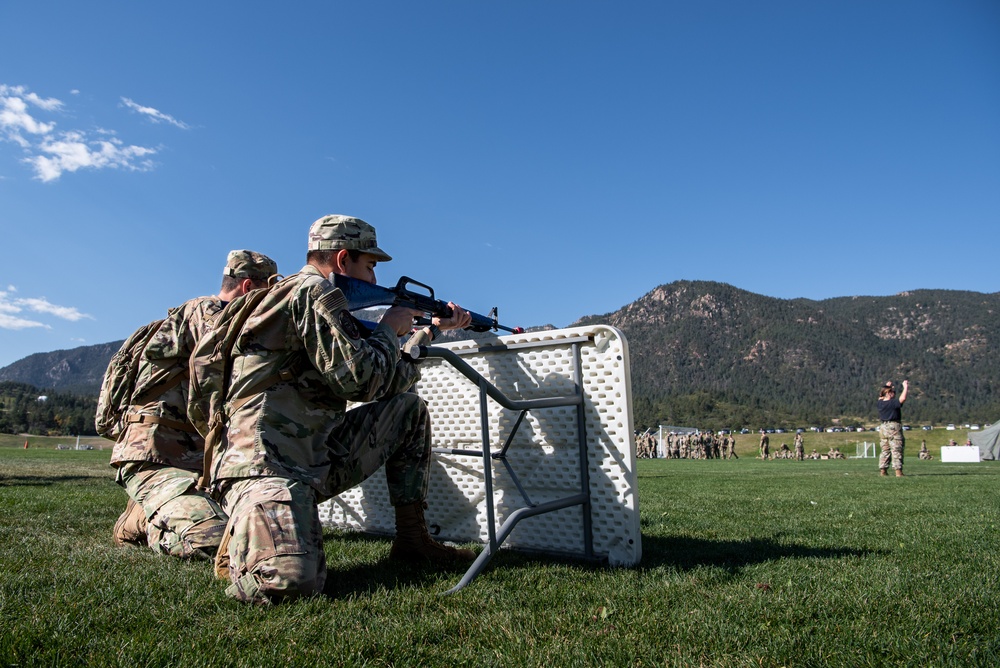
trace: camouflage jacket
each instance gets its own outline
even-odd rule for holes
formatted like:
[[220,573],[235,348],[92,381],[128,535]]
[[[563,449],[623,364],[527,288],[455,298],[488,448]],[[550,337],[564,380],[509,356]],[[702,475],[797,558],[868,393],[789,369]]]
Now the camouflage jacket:
[[[187,380],[188,361],[198,339],[209,329],[213,317],[220,312],[224,304],[217,296],[195,298],[170,311],[165,321],[147,345],[138,371],[133,398],[137,397],[143,402],[129,408],[130,420],[140,416],[148,416],[157,420],[152,422],[132,422],[122,434],[115,446],[111,460],[112,467],[130,461],[147,461],[198,472],[202,468],[204,441],[188,424],[186,415],[188,388]],[[148,401],[142,401],[144,394],[150,397]]]
[[[401,359],[398,336],[386,325],[379,325],[369,332],[349,313],[344,295],[314,267],[307,265],[297,274],[287,277],[274,286],[248,319],[234,346],[227,403],[228,429],[212,456],[212,483],[227,479],[263,476],[275,476],[299,480],[327,496],[331,449],[339,447],[331,435],[342,422],[349,401],[365,402],[393,396],[410,388],[420,377],[414,364]],[[291,380],[276,380],[276,373],[291,371]]]

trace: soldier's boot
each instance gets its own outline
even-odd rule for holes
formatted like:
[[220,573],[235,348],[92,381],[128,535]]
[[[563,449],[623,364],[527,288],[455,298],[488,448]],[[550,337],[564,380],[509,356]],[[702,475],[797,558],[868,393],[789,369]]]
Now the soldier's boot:
[[896,477],[904,477],[904,475],[902,469],[896,469],[895,474]]
[[395,506],[396,534],[389,556],[391,560],[410,562],[427,562],[443,564],[449,564],[474,561],[476,557],[475,551],[447,546],[437,542],[430,536],[424,517],[425,502],[418,502]]
[[885,468],[881,469],[880,470],[880,476],[884,477],[888,476],[887,469],[883,469]]
[[130,545],[140,547],[147,546],[147,520],[141,506],[130,497],[127,503],[126,508],[115,523],[113,531],[113,541],[116,546]]

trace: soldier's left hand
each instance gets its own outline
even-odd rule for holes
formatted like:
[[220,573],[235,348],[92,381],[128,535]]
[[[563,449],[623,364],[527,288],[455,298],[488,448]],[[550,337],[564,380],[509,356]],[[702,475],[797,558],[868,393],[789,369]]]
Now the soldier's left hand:
[[447,318],[433,317],[432,322],[439,327],[442,331],[454,329],[463,329],[471,324],[471,314],[453,302],[447,303],[453,314]]

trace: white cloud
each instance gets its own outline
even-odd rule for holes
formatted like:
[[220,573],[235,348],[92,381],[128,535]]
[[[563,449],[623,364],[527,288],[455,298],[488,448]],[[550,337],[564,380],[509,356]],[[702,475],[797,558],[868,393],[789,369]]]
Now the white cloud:
[[82,168],[120,168],[135,171],[145,171],[151,169],[154,163],[147,157],[156,153],[156,149],[132,145],[127,147],[121,140],[114,138],[90,140],[79,132],[67,132],[41,142],[36,149],[42,154],[24,159],[35,168],[36,178],[46,182],[57,179],[65,172],[74,172]]
[[[36,93],[26,93],[25,98],[29,102],[43,110],[49,111],[53,111],[61,109],[63,105],[61,101],[55,98],[50,98],[46,99],[40,98]],[[24,87],[20,87],[22,92]]]
[[49,314],[67,320],[75,322],[85,318],[90,319],[94,319],[90,315],[80,312],[76,307],[68,307],[56,305],[49,302],[44,298],[32,298],[20,299],[14,300],[19,304],[34,312]]
[[40,322],[29,320],[0,313],[0,329],[14,330],[18,330],[30,328],[39,327],[47,329],[51,329],[51,327]]
[[39,298],[17,298],[12,295],[17,292],[15,287],[9,285],[6,290],[0,290],[0,329],[9,329],[16,330],[37,327],[52,329],[49,325],[39,321],[23,318],[20,314],[25,311],[54,316],[67,321],[74,322],[84,319],[94,319],[91,315],[82,312],[75,307],[69,307],[53,304],[43,297]]
[[24,88],[20,86],[7,86],[0,83],[0,130],[7,138],[25,148],[29,145],[29,141],[22,134],[43,135],[52,131],[56,123],[45,123],[36,119],[29,110],[29,104],[48,111],[57,109],[61,106],[61,102],[55,99],[43,100],[36,95],[31,93],[26,94]]
[[190,129],[189,125],[173,117],[154,108],[140,105],[129,98],[122,97],[121,99],[124,106],[148,117],[155,123],[165,122],[175,126],[181,129]]
[[[114,131],[101,129],[56,131],[56,121],[39,119],[38,112],[56,113],[63,110],[63,102],[55,98],[43,98],[21,86],[0,85],[0,138],[18,145],[28,155],[22,161],[33,168],[36,178],[44,182],[54,181],[67,172],[71,173],[81,169],[122,169],[134,171],[146,171],[152,169],[153,163],[150,157],[158,152],[157,148],[127,144],[116,137]],[[162,119],[186,129],[186,125],[167,115],[148,108],[138,107],[145,113],[155,112]]]

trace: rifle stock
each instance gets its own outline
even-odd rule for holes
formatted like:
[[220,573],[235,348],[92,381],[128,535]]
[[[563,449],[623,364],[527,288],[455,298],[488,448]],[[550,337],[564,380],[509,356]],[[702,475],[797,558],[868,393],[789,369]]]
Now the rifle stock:
[[[452,311],[446,302],[436,299],[433,288],[406,276],[401,277],[394,288],[387,288],[351,277],[333,273],[331,278],[335,286],[343,292],[348,303],[348,309],[352,311],[381,306],[402,306],[421,311],[427,315],[445,318],[452,316]],[[465,329],[478,332],[502,330],[513,333],[520,333],[524,331],[521,327],[512,328],[500,325],[497,318],[497,310],[495,306],[488,316],[469,311],[473,321]],[[413,291],[410,286],[417,286],[427,293]]]

